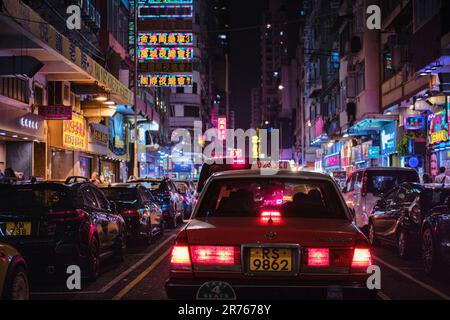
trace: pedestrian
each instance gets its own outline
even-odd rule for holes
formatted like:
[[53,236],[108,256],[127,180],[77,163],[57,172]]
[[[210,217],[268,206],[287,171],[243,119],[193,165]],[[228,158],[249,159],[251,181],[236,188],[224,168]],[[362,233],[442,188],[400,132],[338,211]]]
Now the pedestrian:
[[98,172],[94,171],[91,176],[91,180],[90,180],[93,184],[97,185],[100,184],[99,176]]
[[429,174],[428,173],[424,173],[422,177],[422,180],[424,184],[427,184],[432,183],[432,180]]
[[450,184],[450,178],[446,173],[446,168],[444,167],[440,167],[439,171],[439,175],[435,177],[435,183],[441,184],[445,185]]

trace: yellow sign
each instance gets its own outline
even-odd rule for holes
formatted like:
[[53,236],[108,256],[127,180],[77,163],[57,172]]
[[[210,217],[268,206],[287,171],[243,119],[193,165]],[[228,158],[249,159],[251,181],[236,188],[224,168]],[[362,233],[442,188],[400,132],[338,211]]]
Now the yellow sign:
[[114,94],[118,95],[122,104],[132,104],[133,102],[131,91],[123,84],[92,58],[84,52],[69,39],[60,33],[43,19],[34,11],[29,7],[20,1],[14,0],[4,0],[3,5],[10,16],[16,19],[24,29],[32,34],[48,47],[70,61],[86,73],[97,81],[99,85],[103,85]]
[[86,149],[86,136],[87,138],[86,130],[86,126],[85,119],[81,116],[74,114],[73,113],[72,120],[63,120],[63,146],[68,148],[79,149]]
[[431,139],[430,143],[433,144],[434,144],[449,140],[448,139],[447,133],[448,134],[446,130],[440,130],[442,131],[435,132],[431,134]]

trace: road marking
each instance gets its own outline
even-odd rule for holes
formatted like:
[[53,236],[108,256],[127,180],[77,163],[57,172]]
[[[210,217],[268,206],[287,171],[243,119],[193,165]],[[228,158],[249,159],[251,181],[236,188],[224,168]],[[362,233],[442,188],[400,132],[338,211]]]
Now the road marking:
[[450,300],[450,296],[431,286],[415,278],[407,273],[383,260],[375,256],[373,258],[386,266],[391,269],[397,272],[407,278],[413,282],[426,289],[445,300]]
[[176,236],[177,235],[173,234],[163,242],[160,244],[153,250],[147,254],[137,262],[131,267],[116,277],[108,284],[102,288],[97,292],[101,293],[105,293],[109,290],[115,285],[121,281],[132,272],[136,269],[153,255],[164,246],[169,242],[175,238]]
[[168,256],[171,250],[172,249],[169,249],[165,252],[156,260],[145,270],[140,274],[117,294],[111,299],[113,300],[118,300],[122,299],[125,295],[139,283],[151,272]]
[[378,291],[378,294],[377,294],[380,299],[383,300],[392,300],[388,295],[381,291]]

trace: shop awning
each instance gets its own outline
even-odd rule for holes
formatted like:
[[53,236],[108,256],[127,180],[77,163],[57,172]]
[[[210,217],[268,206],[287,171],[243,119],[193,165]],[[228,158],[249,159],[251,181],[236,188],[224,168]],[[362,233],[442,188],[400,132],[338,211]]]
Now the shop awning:
[[[82,84],[86,85],[93,84],[98,87],[109,93],[112,100],[119,104],[133,104],[133,97],[131,92],[126,85],[121,82],[79,47],[74,44],[70,39],[63,35],[43,19],[32,9],[21,1],[13,0],[2,0],[3,11],[9,13],[6,15],[0,15],[0,19],[10,27],[27,36],[37,47],[29,48],[25,48],[28,55],[33,57],[44,63],[44,67],[39,71],[48,75],[48,80],[53,81],[70,81],[77,84]],[[22,55],[23,48],[19,47],[16,49],[9,49],[11,55]],[[22,19],[26,16],[26,20]]]
[[348,130],[348,134],[356,136],[359,135],[366,135],[375,132],[379,131],[382,127],[389,123],[393,121],[399,121],[398,115],[389,115],[373,114],[369,114],[365,116]]

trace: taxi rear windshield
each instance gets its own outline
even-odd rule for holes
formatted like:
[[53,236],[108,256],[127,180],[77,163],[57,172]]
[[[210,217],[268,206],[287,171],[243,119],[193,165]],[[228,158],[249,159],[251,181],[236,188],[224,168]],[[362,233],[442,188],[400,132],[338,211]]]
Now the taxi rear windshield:
[[256,179],[221,179],[215,181],[208,187],[196,217],[259,217],[261,213],[267,209],[278,211],[284,217],[300,218],[347,219],[346,211],[335,187],[330,181],[311,181],[279,179],[258,178]]

